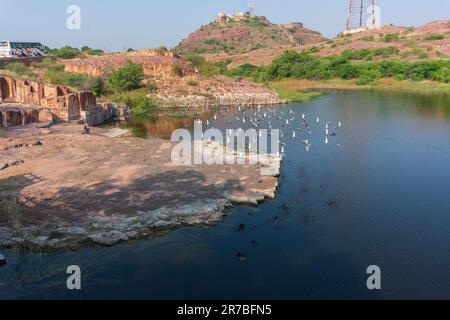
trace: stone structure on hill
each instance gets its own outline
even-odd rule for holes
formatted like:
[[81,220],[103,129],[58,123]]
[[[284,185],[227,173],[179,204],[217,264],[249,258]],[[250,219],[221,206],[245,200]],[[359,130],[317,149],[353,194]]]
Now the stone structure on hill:
[[271,22],[264,16],[253,16],[243,13],[235,15],[231,15],[220,13],[215,21],[202,27],[180,42],[175,51],[181,54],[186,53],[218,53],[237,54],[254,51],[262,48],[273,49],[283,46],[291,46],[305,44],[317,44],[327,39],[315,31],[305,28],[302,23],[297,22],[286,24],[275,24]]

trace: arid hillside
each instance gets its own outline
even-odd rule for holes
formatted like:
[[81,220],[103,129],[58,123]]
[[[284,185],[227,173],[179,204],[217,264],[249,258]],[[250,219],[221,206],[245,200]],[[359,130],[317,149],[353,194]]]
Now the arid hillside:
[[192,33],[175,48],[178,53],[212,53],[241,54],[250,52],[264,48],[272,49],[281,46],[293,46],[317,43],[326,39],[317,32],[306,28],[300,23],[293,23],[282,25],[273,24],[265,17],[235,16],[219,15],[217,20],[207,25]]
[[150,50],[135,51],[127,53],[118,53],[106,55],[65,60],[60,61],[64,66],[66,72],[95,77],[105,77],[113,71],[123,67],[127,61],[142,65],[145,75],[144,88],[152,88],[147,90],[150,96],[157,98],[161,106],[174,107],[198,107],[212,105],[243,105],[266,104],[276,104],[282,102],[276,93],[261,85],[242,79],[231,79],[218,74],[204,75],[200,67],[172,52],[149,49]]
[[210,53],[204,56],[209,61],[222,61],[229,59],[233,62],[228,66],[231,68],[247,63],[258,65],[266,65],[271,63],[274,59],[282,54],[286,49],[293,49],[299,51],[314,48],[315,54],[322,56],[338,55],[346,50],[360,50],[364,49],[375,50],[379,53],[372,57],[373,60],[386,59],[417,60],[431,58],[445,58],[450,56],[450,20],[444,20],[431,22],[423,26],[416,28],[412,27],[390,26],[385,26],[379,29],[369,30],[347,36],[341,35],[333,39],[323,41],[319,43],[293,46],[281,46],[270,48],[263,48],[249,52],[238,54]]

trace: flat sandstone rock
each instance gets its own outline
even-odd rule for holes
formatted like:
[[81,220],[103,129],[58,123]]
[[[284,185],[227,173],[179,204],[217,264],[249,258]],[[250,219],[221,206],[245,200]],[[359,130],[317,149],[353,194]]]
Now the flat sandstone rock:
[[[0,199],[18,199],[21,206],[19,221],[21,226],[13,228],[11,221],[0,220],[0,247],[26,246],[47,249],[63,249],[87,243],[111,246],[119,242],[145,237],[159,235],[169,229],[185,225],[213,225],[221,222],[228,207],[237,204],[255,205],[259,202],[274,197],[278,182],[276,177],[260,175],[267,163],[251,165],[205,165],[175,166],[171,160],[172,142],[161,140],[147,140],[129,137],[113,138],[120,135],[105,136],[106,129],[92,128],[91,135],[83,135],[83,126],[68,124],[54,126],[50,129],[29,126],[26,130],[10,130],[7,137],[0,139],[0,158],[24,161],[18,166],[10,166],[0,171]],[[279,173],[280,159],[275,159],[276,169],[274,175]],[[40,145],[32,145],[39,141]]]

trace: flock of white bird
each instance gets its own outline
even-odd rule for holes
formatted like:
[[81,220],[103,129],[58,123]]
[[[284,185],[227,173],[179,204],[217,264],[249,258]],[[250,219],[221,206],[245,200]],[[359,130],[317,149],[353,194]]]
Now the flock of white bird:
[[[230,119],[226,122],[229,128],[236,124],[251,125],[256,129],[261,128],[273,129],[271,128],[282,128],[285,130],[280,130],[280,138],[283,139],[287,133],[291,138],[296,139],[305,146],[307,152],[310,152],[312,148],[311,138],[313,135],[313,122],[317,127],[322,124],[321,120],[318,116],[314,121],[310,122],[305,114],[301,114],[300,120],[296,116],[296,112],[291,108],[287,114],[281,109],[259,106],[255,109],[248,109],[238,108],[238,115],[235,116],[234,121]],[[342,126],[342,122],[338,122],[333,126],[332,122],[326,121],[321,129],[323,137],[324,144],[330,144],[330,137],[336,137],[338,131]],[[226,109],[214,114],[212,118],[206,121],[207,126],[221,118],[229,116],[230,109]],[[281,141],[281,153],[284,154],[286,144]],[[196,120],[200,122],[200,116],[196,113]],[[253,147],[250,141],[249,148]],[[335,146],[341,147],[340,143]],[[261,136],[261,131],[258,135]],[[242,130],[241,128],[236,130]]]

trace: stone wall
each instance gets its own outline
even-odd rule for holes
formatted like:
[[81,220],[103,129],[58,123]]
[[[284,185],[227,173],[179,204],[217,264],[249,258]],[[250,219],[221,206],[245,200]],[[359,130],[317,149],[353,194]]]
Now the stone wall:
[[110,119],[120,112],[113,108],[120,108],[114,104],[105,105],[97,104],[96,97],[93,92],[86,91],[72,92],[68,87],[56,85],[45,84],[40,82],[16,79],[8,76],[0,76],[0,103],[5,102],[30,105],[41,107],[50,111],[55,120],[70,121],[87,120],[90,125],[100,124]]
[[0,127],[5,127],[20,126],[29,124],[37,122],[53,122],[53,116],[51,112],[47,109],[35,107],[27,106],[0,106]]

